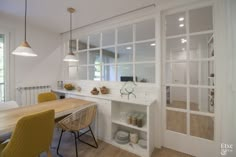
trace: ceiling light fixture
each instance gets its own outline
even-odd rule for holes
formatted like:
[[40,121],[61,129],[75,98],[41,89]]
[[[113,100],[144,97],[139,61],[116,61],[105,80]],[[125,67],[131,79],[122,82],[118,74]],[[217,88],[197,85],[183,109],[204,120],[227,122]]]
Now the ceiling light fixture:
[[188,41],[186,39],[182,38],[181,41],[181,43],[186,43]]
[[126,47],[127,50],[131,50],[133,48],[129,46],[130,47]]
[[179,27],[184,27],[184,24],[179,24]]
[[73,8],[68,8],[67,10],[70,14],[70,34],[69,47],[69,51],[68,55],[65,56],[64,61],[69,62],[78,62],[78,60],[74,54],[72,50],[72,13],[76,12],[75,11],[75,9]]
[[177,20],[181,21],[184,21],[184,17],[181,17]]
[[30,57],[34,57],[38,55],[34,53],[26,39],[26,25],[27,9],[27,0],[25,0],[25,16],[24,31],[24,40],[21,44],[21,45],[16,48],[12,53],[14,55],[25,56]]
[[155,43],[151,43],[150,46],[155,46],[156,44]]

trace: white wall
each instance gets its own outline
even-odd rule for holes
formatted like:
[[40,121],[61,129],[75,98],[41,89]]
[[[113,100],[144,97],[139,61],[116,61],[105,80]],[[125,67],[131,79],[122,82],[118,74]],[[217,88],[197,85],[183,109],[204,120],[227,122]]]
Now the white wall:
[[[41,28],[37,28],[37,26],[33,26],[28,24],[27,27],[27,39],[32,48],[38,55],[38,57],[23,57],[10,55],[11,66],[14,66],[13,68],[11,67],[11,74],[10,78],[11,80],[11,84],[13,84],[11,94],[11,99],[14,99],[15,95],[14,91],[16,91],[16,87],[24,86],[39,85],[52,85],[56,84],[56,81],[62,79],[61,71],[62,67],[62,63],[61,38],[60,34],[52,33],[46,30]],[[10,52],[6,53],[10,53],[24,40],[24,20],[19,20],[11,16],[4,15],[3,13],[0,13],[0,29],[9,32],[10,36]]]
[[221,132],[215,132],[220,134],[220,139],[219,144],[223,143],[228,144],[233,144],[233,152],[227,153],[227,157],[236,157],[235,145],[236,147],[236,117],[235,113],[236,109],[236,103],[235,99],[236,95],[234,87],[236,80],[235,76],[236,72],[235,59],[235,53],[236,49],[235,48],[236,36],[235,31],[236,21],[235,17],[236,11],[236,0],[224,0],[226,1],[217,0],[217,11],[216,15],[217,17],[216,21],[217,25],[216,30],[216,47],[218,52],[217,55],[216,68],[217,72],[216,73],[221,75],[217,75],[216,80],[216,84],[218,81],[218,91],[216,91],[216,99],[217,105],[220,109],[220,113],[216,113],[221,115],[221,124],[219,127]]

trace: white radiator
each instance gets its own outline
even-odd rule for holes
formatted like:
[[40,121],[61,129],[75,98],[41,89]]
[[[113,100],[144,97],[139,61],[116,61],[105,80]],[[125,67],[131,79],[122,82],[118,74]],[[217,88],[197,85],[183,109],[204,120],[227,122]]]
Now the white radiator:
[[38,94],[45,92],[50,92],[51,90],[51,86],[49,85],[46,85],[42,86],[34,86],[22,87],[18,87],[17,90],[18,90],[20,95],[19,94],[21,101],[20,99],[20,104],[24,106],[26,105],[30,105],[37,104],[37,100]]

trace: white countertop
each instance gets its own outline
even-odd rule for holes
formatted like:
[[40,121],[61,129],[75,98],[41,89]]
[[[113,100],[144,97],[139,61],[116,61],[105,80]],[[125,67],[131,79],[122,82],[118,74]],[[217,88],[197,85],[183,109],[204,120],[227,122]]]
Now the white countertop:
[[120,102],[129,103],[140,105],[144,105],[148,106],[152,104],[156,101],[156,98],[144,98],[146,97],[140,98],[135,98],[131,95],[129,99],[128,100],[127,96],[122,96],[124,97],[119,96],[115,96],[111,94],[103,94],[93,95],[89,93],[79,92],[75,90],[67,91],[69,90],[61,89],[52,89],[53,92],[68,94],[76,95],[81,96],[91,97],[93,98],[104,99],[114,101]]

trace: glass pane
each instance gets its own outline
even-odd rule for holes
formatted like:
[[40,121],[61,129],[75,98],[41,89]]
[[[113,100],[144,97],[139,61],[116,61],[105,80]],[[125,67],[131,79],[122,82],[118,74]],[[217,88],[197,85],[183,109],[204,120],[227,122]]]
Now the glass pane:
[[155,37],[155,20],[153,19],[144,21],[141,22],[136,24],[136,41],[151,39],[154,39]]
[[69,78],[70,80],[74,80],[78,79],[78,74],[77,67],[69,67]]
[[135,56],[135,61],[155,61],[155,43],[154,41],[152,42],[142,43],[134,45],[136,46],[135,51],[136,49]]
[[91,49],[92,48],[96,48],[100,47],[100,34],[95,34],[88,36],[90,37],[89,40],[89,48]]
[[183,87],[173,87],[167,86],[166,89],[166,101],[167,107],[171,107],[175,108],[186,109],[187,107],[187,89]]
[[187,119],[186,121],[187,118],[186,113],[182,112],[173,111],[167,110],[166,113],[167,126],[167,130],[169,130],[177,132],[186,134],[187,130],[186,128],[187,126],[186,127],[187,123]]
[[77,51],[76,42],[77,44],[76,40],[72,40],[71,43],[72,51]]
[[79,63],[78,61],[79,65],[86,65],[87,63],[87,51],[83,51],[85,52],[80,52],[77,54],[79,59]]
[[88,68],[89,76],[89,80],[93,80],[98,81],[102,79],[100,79],[101,77],[101,68],[100,64],[96,64],[98,65],[90,66]]
[[116,81],[116,67],[113,65],[106,65],[104,66],[103,67],[103,80],[106,81]]
[[186,68],[186,63],[167,63],[166,66],[166,83],[179,84],[186,84],[187,77]]
[[115,61],[115,48],[113,47],[109,48],[106,48],[102,49],[102,61],[104,64],[108,64],[116,62]]
[[89,37],[85,36],[83,38],[83,36],[79,38],[79,50],[82,50],[87,49],[87,38]]
[[87,66],[79,66],[78,68],[78,72],[79,80],[87,80]]
[[102,39],[102,46],[107,46],[116,44],[115,43],[115,30],[109,30],[105,31],[101,34],[103,34]]
[[117,55],[117,61],[118,63],[127,62],[132,62],[133,60],[133,49],[132,45],[128,45],[124,46],[119,46],[117,52],[118,50]]
[[129,26],[126,26],[118,28],[118,44],[132,42],[133,40],[133,32],[132,25],[127,25]]
[[214,62],[212,61],[203,61],[199,62],[195,61],[196,62],[190,62],[190,84],[197,85],[205,85],[214,86]]
[[186,37],[181,37],[179,38],[167,39],[166,44],[166,59],[169,60],[183,60],[187,59],[187,55],[186,51],[187,45],[187,41]]
[[190,114],[190,135],[207,139],[212,140],[214,139],[214,119],[213,117],[198,115],[194,114]]
[[132,81],[133,79],[133,68],[132,64],[124,64],[122,65],[118,65],[117,68],[117,78],[118,76],[117,80],[121,81],[122,80],[128,80]]
[[190,88],[190,109],[194,111],[206,112],[210,112],[213,113],[214,111],[214,89],[200,88]]
[[89,64],[99,64],[100,62],[100,50],[93,50],[89,51]]
[[[190,36],[190,57],[191,59],[208,58],[214,56],[213,47],[212,43],[210,43],[210,40],[212,36],[212,34],[204,34],[202,35],[196,35]],[[209,47],[212,46],[211,48]]]
[[170,15],[167,15],[166,18],[166,36],[172,36],[176,35],[185,34],[186,32],[186,21],[185,23],[186,19],[185,12],[182,12],[174,14]]
[[144,64],[136,64],[135,67],[135,71],[137,82],[144,82],[151,83],[155,83],[155,64],[153,63],[148,63]]
[[189,21],[190,29],[190,33],[194,32],[198,32],[202,31],[211,30],[213,29],[213,22],[212,7],[210,6],[208,7],[206,7],[198,9],[190,10],[189,15]]

